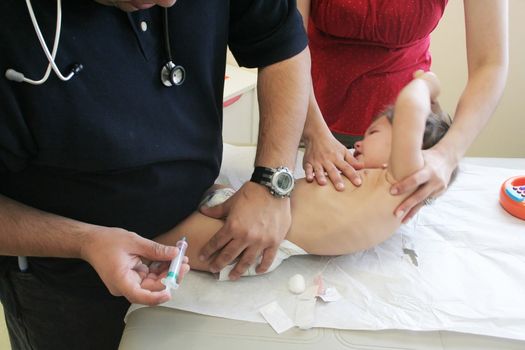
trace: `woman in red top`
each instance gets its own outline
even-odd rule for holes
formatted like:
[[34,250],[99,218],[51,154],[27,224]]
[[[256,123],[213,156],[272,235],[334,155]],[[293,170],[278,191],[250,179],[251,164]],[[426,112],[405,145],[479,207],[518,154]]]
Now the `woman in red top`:
[[[358,186],[359,179],[354,169],[360,167],[347,148],[359,139],[375,115],[392,103],[399,92],[412,78],[416,70],[431,70],[430,33],[435,29],[445,10],[447,0],[297,0],[308,33],[312,64],[312,89],[303,137],[306,146],[304,164],[307,180],[315,180],[322,185],[327,183],[326,174],[339,191],[344,189],[341,173]],[[396,215],[404,216],[405,221],[413,216],[425,199],[442,193],[459,161],[490,117],[501,96],[506,79],[508,63],[508,0],[464,0],[468,70],[468,82],[458,103],[452,126],[447,136],[425,154],[427,161],[425,167],[392,187],[392,191],[400,194],[420,188],[396,209]]]

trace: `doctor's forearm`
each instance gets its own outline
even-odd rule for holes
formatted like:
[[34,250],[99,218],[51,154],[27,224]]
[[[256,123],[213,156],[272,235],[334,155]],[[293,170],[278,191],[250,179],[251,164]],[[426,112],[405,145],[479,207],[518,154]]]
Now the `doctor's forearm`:
[[39,256],[81,258],[81,247],[89,238],[94,233],[101,229],[101,227],[84,223],[35,209],[0,195],[0,255]]
[[273,167],[284,165],[294,168],[296,153],[306,116],[309,93],[309,83],[310,61],[309,51],[305,49],[299,54],[291,58],[261,69],[258,78],[258,89],[260,117],[258,147],[255,164]]

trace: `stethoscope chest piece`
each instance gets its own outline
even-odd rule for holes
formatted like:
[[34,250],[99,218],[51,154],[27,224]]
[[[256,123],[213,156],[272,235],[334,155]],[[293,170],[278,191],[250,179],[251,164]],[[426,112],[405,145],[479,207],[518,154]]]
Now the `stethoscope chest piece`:
[[186,77],[186,73],[184,68],[179,65],[175,65],[172,61],[168,61],[162,68],[161,73],[161,81],[166,87],[170,87],[174,85],[178,86],[182,85]]

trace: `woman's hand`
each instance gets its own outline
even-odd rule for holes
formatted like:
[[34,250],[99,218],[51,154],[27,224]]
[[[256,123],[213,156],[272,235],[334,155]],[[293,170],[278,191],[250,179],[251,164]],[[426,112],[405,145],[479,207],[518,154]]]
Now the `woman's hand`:
[[345,186],[341,174],[347,177],[354,185],[359,186],[362,180],[356,170],[363,168],[363,165],[354,158],[351,152],[330,133],[320,133],[312,137],[305,140],[305,152],[303,160],[303,167],[305,171],[307,181],[311,182],[315,179],[319,185],[326,185],[327,181],[326,174],[330,180],[338,191],[343,191]]
[[97,2],[104,5],[117,7],[122,10],[127,12],[131,12],[135,11],[149,8],[158,5],[164,7],[169,7],[175,4],[176,0],[94,0]]
[[423,152],[423,157],[425,161],[425,166],[420,170],[391,186],[391,194],[397,195],[409,192],[415,191],[396,208],[394,214],[398,217],[402,217],[404,223],[411,219],[424,204],[427,199],[430,201],[443,193],[446,189],[450,181],[453,172],[458,165],[458,161],[450,156],[449,153],[439,150],[436,146]]

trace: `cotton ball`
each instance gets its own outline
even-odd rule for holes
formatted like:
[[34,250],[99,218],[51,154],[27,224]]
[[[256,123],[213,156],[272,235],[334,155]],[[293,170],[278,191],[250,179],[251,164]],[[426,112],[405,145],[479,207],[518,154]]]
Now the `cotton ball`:
[[299,294],[304,292],[306,288],[306,283],[304,277],[300,274],[296,274],[289,279],[288,283],[288,287],[291,292],[295,294]]

